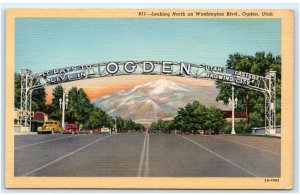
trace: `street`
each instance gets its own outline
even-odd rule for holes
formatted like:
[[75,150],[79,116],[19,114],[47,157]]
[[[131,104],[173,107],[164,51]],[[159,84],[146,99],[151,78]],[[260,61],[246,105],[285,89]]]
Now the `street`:
[[129,133],[125,134],[83,134],[73,135],[61,134],[45,135],[15,135],[15,155],[14,159],[15,167],[15,176],[22,176],[95,177],[276,177],[280,176],[280,139],[276,138],[252,136],[226,135],[186,135],[135,133]]

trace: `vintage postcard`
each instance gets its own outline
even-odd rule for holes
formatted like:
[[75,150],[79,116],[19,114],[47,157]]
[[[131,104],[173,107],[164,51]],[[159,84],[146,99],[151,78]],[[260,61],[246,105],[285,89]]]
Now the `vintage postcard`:
[[179,189],[291,189],[293,185],[293,118],[294,16],[292,10],[189,9],[7,9],[6,14],[6,145],[6,188],[106,188]]

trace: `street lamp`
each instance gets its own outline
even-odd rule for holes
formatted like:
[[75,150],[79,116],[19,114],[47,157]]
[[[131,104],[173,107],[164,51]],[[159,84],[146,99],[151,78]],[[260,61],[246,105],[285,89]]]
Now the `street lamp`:
[[238,102],[237,98],[234,98],[234,86],[232,86],[232,98],[229,98],[228,101],[230,106],[231,104],[232,110],[232,129],[231,134],[236,134],[235,131],[235,120],[234,122],[235,118],[235,109],[237,106],[237,100]]
[[[62,109],[62,128],[64,131],[65,127],[65,109],[66,109],[68,105],[68,100],[69,102],[68,98],[68,94],[65,92],[63,92],[63,97],[59,99],[60,105],[60,109]],[[61,133],[63,132],[62,130]]]

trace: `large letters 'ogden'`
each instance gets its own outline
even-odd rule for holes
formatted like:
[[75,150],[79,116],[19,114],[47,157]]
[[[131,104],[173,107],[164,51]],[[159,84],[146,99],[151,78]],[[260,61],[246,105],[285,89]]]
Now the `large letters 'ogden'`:
[[[130,61],[125,62],[112,62],[89,65],[74,66],[46,71],[40,74],[40,75],[46,79],[47,83],[51,84],[55,84],[59,83],[88,78],[92,76],[98,75],[100,77],[111,75],[124,75],[136,73],[137,74],[171,74],[181,76],[185,75],[200,78],[212,79],[217,80],[222,80],[226,82],[235,82],[244,85],[249,85],[251,79],[257,80],[256,75],[230,70],[223,67],[218,67],[206,65],[191,65],[191,63],[176,62],[168,61],[155,62],[149,61],[136,62]],[[197,69],[197,73],[201,69],[204,74],[196,75],[192,74],[192,69]]]

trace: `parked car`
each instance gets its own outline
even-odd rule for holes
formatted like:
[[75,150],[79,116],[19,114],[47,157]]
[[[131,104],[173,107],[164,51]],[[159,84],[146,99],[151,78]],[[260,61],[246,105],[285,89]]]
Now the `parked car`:
[[109,133],[110,131],[110,129],[105,127],[103,127],[100,129],[102,133]]
[[101,129],[99,128],[94,128],[93,130],[92,128],[92,133],[95,134],[99,134],[101,131]]
[[177,134],[182,135],[183,133],[183,132],[178,130],[176,133]]
[[105,127],[101,127],[103,128],[96,128],[92,129],[92,133],[95,134],[106,133],[110,133],[110,129]]
[[88,134],[92,133],[92,131],[85,129],[80,129],[79,133],[82,134]]
[[205,130],[204,133],[204,135],[209,135],[216,134],[218,133],[213,130]]
[[43,126],[39,127],[38,128],[37,132],[39,133],[37,134],[44,133],[59,133],[63,130],[62,129],[60,121],[52,120],[48,120],[50,121],[46,121]]
[[68,133],[75,134],[79,133],[79,125],[73,124],[65,124],[65,126],[63,132],[64,133]]
[[205,134],[204,133],[204,130],[197,130],[197,132],[201,135]]

